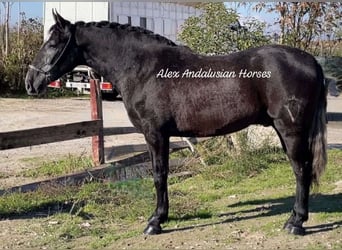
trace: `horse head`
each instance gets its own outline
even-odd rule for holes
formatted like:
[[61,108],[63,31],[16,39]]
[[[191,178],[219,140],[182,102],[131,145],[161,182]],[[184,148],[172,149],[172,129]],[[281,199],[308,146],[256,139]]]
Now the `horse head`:
[[54,10],[52,12],[55,23],[50,29],[48,39],[42,46],[31,64],[27,73],[25,81],[26,88],[28,95],[36,95],[45,93],[48,83],[57,79],[66,73],[72,70],[77,65],[82,63],[82,55],[76,44],[75,33],[75,26],[62,17]]

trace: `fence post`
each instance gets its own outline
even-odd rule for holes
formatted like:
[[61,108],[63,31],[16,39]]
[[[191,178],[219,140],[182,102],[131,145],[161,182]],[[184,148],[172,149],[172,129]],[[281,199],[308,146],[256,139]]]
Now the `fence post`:
[[91,113],[91,119],[94,120],[100,120],[101,125],[98,130],[98,134],[92,137],[92,158],[95,165],[97,166],[104,163],[104,145],[103,124],[102,102],[99,80],[91,79],[90,82],[90,91]]

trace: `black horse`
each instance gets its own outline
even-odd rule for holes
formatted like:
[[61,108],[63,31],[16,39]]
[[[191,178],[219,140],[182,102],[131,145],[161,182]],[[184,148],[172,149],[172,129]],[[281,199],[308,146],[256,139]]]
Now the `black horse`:
[[88,65],[113,83],[121,94],[131,122],[145,137],[152,160],[154,181],[157,194],[157,207],[152,215],[144,232],[148,234],[159,234],[162,230],[160,224],[167,220],[169,207],[167,183],[170,136],[213,136],[226,134],[243,129],[252,124],[271,126],[275,129],[290,160],[296,177],[296,196],[293,211],[284,228],[294,234],[304,234],[305,230],[302,225],[308,218],[308,205],[310,186],[318,180],[326,164],[326,94],[322,69],[313,57],[301,50],[284,46],[265,46],[223,56],[204,56],[195,53],[185,46],[177,46],[174,42],[141,28],[106,22],[79,22],[72,24],[53,11],[55,23],[50,30],[50,37],[43,45],[30,67],[26,77],[26,87],[29,95],[38,95],[45,92],[47,84],[73,69],[77,65]]

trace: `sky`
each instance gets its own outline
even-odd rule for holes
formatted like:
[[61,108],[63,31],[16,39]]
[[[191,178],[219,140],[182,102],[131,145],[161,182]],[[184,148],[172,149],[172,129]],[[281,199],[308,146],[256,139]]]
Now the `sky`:
[[267,23],[266,32],[270,32],[271,33],[280,31],[277,25],[275,25],[276,19],[277,21],[278,16],[275,12],[271,13],[265,12],[267,11],[256,12],[253,8],[255,7],[256,3],[247,4],[246,6],[237,7],[237,6],[239,2],[229,2],[225,3],[226,7],[229,7],[236,10],[240,17],[240,21],[243,26],[244,19],[245,21],[249,18],[254,18],[262,22],[266,22]]
[[18,17],[19,9],[20,7],[20,12],[25,12],[27,18],[34,18],[39,17],[37,18],[42,18],[43,14],[43,2],[14,2],[12,3],[11,12],[11,20],[12,24],[14,24],[18,22]]

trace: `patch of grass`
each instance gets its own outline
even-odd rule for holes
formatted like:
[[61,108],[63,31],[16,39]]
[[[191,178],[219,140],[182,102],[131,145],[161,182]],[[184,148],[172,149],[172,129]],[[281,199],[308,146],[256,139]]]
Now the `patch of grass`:
[[239,132],[237,135],[237,140],[240,148],[237,152],[232,146],[229,138],[225,136],[213,138],[199,144],[196,148],[204,163],[209,167],[213,166],[218,168],[211,171],[214,178],[220,177],[226,179],[227,177],[236,178],[235,181],[239,181],[241,178],[252,177],[257,175],[269,167],[270,165],[288,162],[287,158],[282,149],[271,146],[266,141],[258,147],[251,146],[248,141],[247,132]]
[[276,148],[272,148],[264,147],[262,148],[248,151],[232,157],[231,164],[231,168],[233,172],[233,175],[244,177],[251,177],[255,176],[264,171],[274,164],[280,164],[288,162],[287,158],[282,149]]
[[76,193],[77,195],[78,188],[72,186],[66,187],[62,187],[56,184],[51,183],[42,185],[34,192],[20,193],[16,192],[7,194],[0,196],[0,216],[3,217],[10,216],[31,215],[35,216],[37,213],[41,215],[48,215],[65,211],[69,211],[74,199]]
[[141,231],[139,230],[125,230],[123,227],[122,230],[118,229],[119,230],[112,231],[103,235],[98,236],[97,239],[97,240],[92,241],[90,244],[91,248],[96,249],[102,249],[105,247],[107,247],[112,244],[116,241],[120,239],[125,239],[138,236],[139,235],[141,235]]
[[44,237],[39,238],[32,244],[34,247],[49,246],[53,245],[58,248],[69,248],[80,247],[74,245],[73,241],[84,236],[88,234],[88,229],[81,225],[85,224],[84,223],[81,217],[73,216],[69,214],[59,213],[50,218],[42,225],[43,227]]
[[[91,237],[90,244],[95,248],[102,248],[116,240],[122,238],[126,238],[141,232],[141,228],[134,233],[130,230],[123,231],[122,227],[115,228],[115,224],[126,224],[133,223],[137,221],[146,221],[149,214],[153,212],[154,206],[153,199],[154,195],[153,182],[149,179],[144,180],[135,180],[123,182],[111,183],[102,183],[96,182],[85,184],[79,187],[60,187],[47,185],[32,193],[14,193],[5,195],[0,197],[0,211],[1,217],[6,218],[14,216],[23,216],[44,217],[48,216],[49,220],[56,222],[52,224],[46,223],[42,230],[46,236],[39,242],[37,246],[52,246],[70,244],[76,239],[82,237]],[[89,226],[84,226],[84,223],[89,223]]]
[[195,218],[208,218],[213,217],[207,206],[202,203],[199,197],[194,196],[190,193],[183,192],[173,188],[170,188],[170,211],[169,220],[187,220]]
[[255,232],[263,231],[264,233],[270,237],[273,237],[282,233],[280,230],[283,226],[284,222],[284,219],[282,218],[274,218],[274,219],[265,223],[260,220],[260,224],[257,225],[253,228]]
[[91,157],[81,155],[77,156],[70,154],[66,156],[57,160],[48,161],[40,159],[33,158],[35,159],[28,159],[26,160],[38,165],[38,167],[31,169],[26,170],[18,174],[20,176],[36,178],[39,177],[55,177],[64,174],[72,173],[78,171],[84,170],[92,168],[93,164],[91,158]]
[[[198,171],[200,163],[193,167],[197,172],[192,177],[173,181],[169,186],[170,210],[169,221],[163,225],[165,229],[183,228],[207,225],[220,225],[224,223],[234,226],[238,225],[244,230],[257,232],[259,231],[268,236],[277,236],[282,233],[281,228],[288,217],[293,204],[293,195],[295,188],[295,182],[291,167],[283,153],[276,149],[259,149],[248,156],[227,154],[228,161],[217,162],[203,167]],[[41,220],[43,225],[40,234],[45,236],[30,245],[38,247],[60,248],[80,247],[74,242],[87,240],[87,247],[100,248],[115,246],[115,242],[125,239],[138,237],[144,228],[147,220],[155,208],[155,192],[153,182],[151,178],[110,183],[106,182],[94,182],[75,187],[62,187],[47,185],[35,192],[22,194],[18,193],[10,194],[0,197],[0,214],[4,217],[30,215],[34,217],[38,214],[48,216]],[[335,182],[342,179],[341,163],[342,159],[342,150],[329,150],[329,163],[321,184],[322,187],[329,186],[329,188],[322,188],[322,194],[316,194],[311,200],[311,220],[318,223],[327,223],[339,221],[342,215],[341,204],[341,194],[330,193]],[[236,239],[230,233],[227,237],[227,242]]]
[[[87,95],[81,95],[79,94],[75,91],[65,88],[56,89],[54,88],[48,88],[47,94],[46,94],[45,98],[51,98],[49,99],[60,98],[65,98],[85,96]],[[89,95],[88,96],[89,98]]]
[[329,150],[328,159],[328,165],[326,166],[326,170],[323,175],[321,179],[322,183],[326,182],[330,182],[336,178],[341,172],[341,168],[330,167],[333,166],[342,166],[341,150],[339,149],[331,149],[333,150]]
[[153,182],[148,179],[141,180],[133,180],[121,182],[104,184],[100,183],[84,185],[77,196],[77,199],[84,200],[86,204],[83,208],[83,212],[90,214],[97,217],[104,217],[108,220],[117,222],[124,221],[129,222],[136,221],[138,217],[143,217],[152,212],[152,203],[154,195]]

